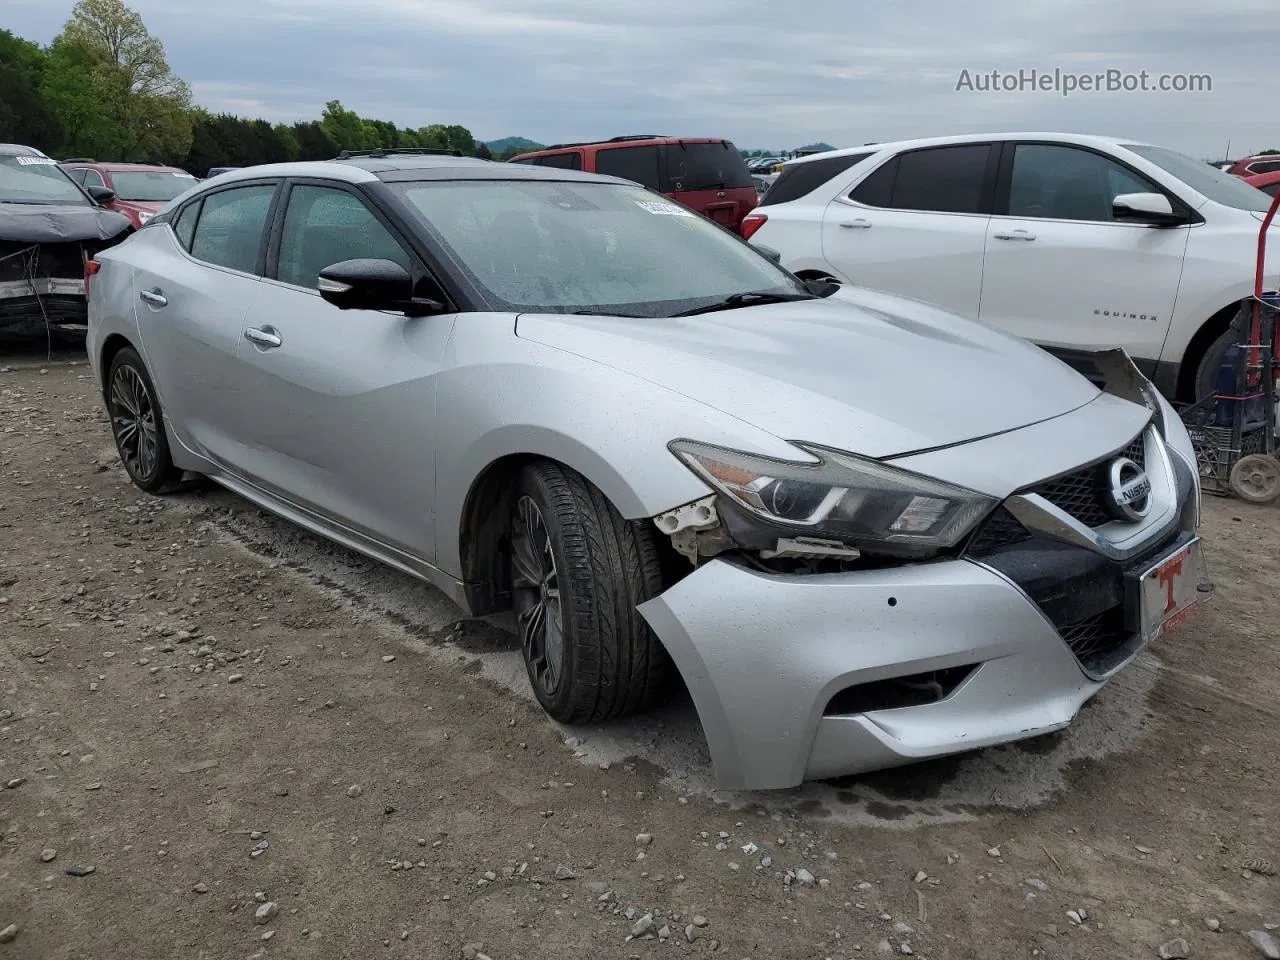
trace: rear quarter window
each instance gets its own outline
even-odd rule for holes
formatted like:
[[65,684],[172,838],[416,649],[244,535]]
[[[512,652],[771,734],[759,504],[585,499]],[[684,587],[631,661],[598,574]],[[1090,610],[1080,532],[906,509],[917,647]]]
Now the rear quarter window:
[[595,172],[604,175],[615,176],[635,182],[650,189],[659,190],[661,185],[659,148],[655,146],[641,146],[639,147],[618,147],[597,150],[595,158]]
[[760,205],[774,205],[792,201],[807,195],[829,181],[872,155],[868,152],[852,155],[827,158],[785,167],[762,199]]

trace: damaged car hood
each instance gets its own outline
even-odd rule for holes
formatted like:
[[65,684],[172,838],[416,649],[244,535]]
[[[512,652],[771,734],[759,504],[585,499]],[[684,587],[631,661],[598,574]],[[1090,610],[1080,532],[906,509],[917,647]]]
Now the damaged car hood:
[[829,298],[739,308],[683,318],[640,319],[556,314],[520,314],[516,335],[618,369],[725,412],[785,440],[802,440],[881,459],[951,445],[1012,430],[1065,414],[1098,398],[1100,391],[1085,378],[1035,345],[915,301],[844,287]]
[[129,219],[124,215],[93,206],[70,204],[17,203],[0,201],[0,241],[32,244],[73,242],[87,240],[106,241],[117,237],[131,227]]

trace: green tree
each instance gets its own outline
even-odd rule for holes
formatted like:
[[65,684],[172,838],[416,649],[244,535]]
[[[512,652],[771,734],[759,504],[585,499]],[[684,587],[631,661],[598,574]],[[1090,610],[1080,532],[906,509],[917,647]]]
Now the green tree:
[[487,144],[482,142],[478,144],[475,152],[475,156],[481,159],[488,160],[492,159],[492,154]]
[[368,127],[358,114],[343,107],[340,101],[335,99],[327,102],[320,121],[321,126],[331,142],[335,144],[339,150],[365,150],[377,147],[376,131]]
[[45,97],[43,89],[48,56],[37,45],[18,37],[6,30],[0,30],[0,141],[22,143],[52,153],[60,147],[63,135],[60,119]]
[[[130,160],[176,160],[189,154],[192,138],[190,89],[168,66],[161,41],[149,34],[140,16],[119,0],[78,0],[54,48],[61,45],[67,54],[55,65],[61,73],[52,84],[62,104],[95,97],[103,122],[90,139],[119,139],[118,158]],[[83,94],[72,90],[76,77],[67,75],[69,67],[79,67]]]

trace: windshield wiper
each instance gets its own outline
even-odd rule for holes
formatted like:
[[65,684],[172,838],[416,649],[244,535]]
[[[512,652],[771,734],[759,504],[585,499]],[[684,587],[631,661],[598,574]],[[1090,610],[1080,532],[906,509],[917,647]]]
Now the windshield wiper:
[[582,309],[572,311],[572,315],[614,317],[636,319],[653,319],[644,315],[619,312],[606,309]]
[[721,300],[711,304],[672,314],[671,317],[684,317],[756,305],[817,299],[810,294],[763,292],[743,292],[729,295]]

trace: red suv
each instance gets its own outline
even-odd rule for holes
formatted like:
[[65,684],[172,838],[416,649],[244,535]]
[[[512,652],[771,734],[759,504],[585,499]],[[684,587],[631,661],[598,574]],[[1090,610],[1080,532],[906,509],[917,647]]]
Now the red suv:
[[1247,157],[1236,161],[1225,171],[1237,177],[1247,177],[1280,170],[1280,154],[1265,154]]
[[563,168],[614,176],[633,181],[661,193],[736,233],[743,218],[758,203],[758,191],[737,146],[727,140],[710,138],[686,138],[644,135],[613,138],[607,141],[555,145],[514,157],[510,162]]
[[64,161],[59,164],[66,173],[83,187],[102,186],[115,192],[115,197],[106,207],[127,216],[136,230],[173,199],[197,183],[197,179],[182,169],[173,167],[123,163],[101,163],[87,159],[78,158]]

